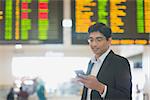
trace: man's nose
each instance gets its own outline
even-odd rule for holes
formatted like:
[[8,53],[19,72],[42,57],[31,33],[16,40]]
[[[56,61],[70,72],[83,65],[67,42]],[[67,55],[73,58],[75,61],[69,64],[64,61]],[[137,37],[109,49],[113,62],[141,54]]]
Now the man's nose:
[[97,44],[97,41],[95,40],[93,40],[91,44],[94,46],[98,45]]

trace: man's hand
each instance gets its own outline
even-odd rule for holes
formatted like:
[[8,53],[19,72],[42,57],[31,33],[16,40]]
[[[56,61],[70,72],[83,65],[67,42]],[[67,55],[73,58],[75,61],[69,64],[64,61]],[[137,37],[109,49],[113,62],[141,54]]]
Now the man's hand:
[[78,78],[78,81],[84,84],[85,86],[85,87],[89,88],[93,90],[97,90],[100,94],[103,94],[105,86],[103,83],[99,82],[95,76],[89,75],[87,77],[83,78]]

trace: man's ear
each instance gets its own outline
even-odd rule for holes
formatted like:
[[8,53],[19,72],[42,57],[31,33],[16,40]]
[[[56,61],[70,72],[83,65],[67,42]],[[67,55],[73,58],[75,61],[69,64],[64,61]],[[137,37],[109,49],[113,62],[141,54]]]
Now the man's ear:
[[110,37],[109,39],[108,37],[109,47],[111,45],[112,37]]

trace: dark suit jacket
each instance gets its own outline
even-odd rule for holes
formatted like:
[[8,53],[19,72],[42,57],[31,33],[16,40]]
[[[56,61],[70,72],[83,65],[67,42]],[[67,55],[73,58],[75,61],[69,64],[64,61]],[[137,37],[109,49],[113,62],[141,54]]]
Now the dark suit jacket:
[[[104,99],[102,98],[101,97],[98,91],[94,90],[91,91],[91,95],[90,96],[91,100],[132,100],[132,89],[131,74],[130,67],[129,63],[127,59],[118,55],[114,54],[111,50],[104,60],[100,69],[96,77],[97,77],[98,81],[103,83],[103,84],[107,85],[107,91],[106,95]],[[81,100],[86,100],[87,96],[87,89],[85,86],[83,89],[83,92]],[[87,71],[91,70],[88,66],[88,70]]]

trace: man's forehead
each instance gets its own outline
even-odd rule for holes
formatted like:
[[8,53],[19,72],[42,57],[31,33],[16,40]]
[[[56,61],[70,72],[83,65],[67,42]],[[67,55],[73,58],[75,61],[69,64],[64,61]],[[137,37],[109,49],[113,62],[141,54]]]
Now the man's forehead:
[[97,32],[91,32],[89,35],[89,37],[104,37],[103,33]]

